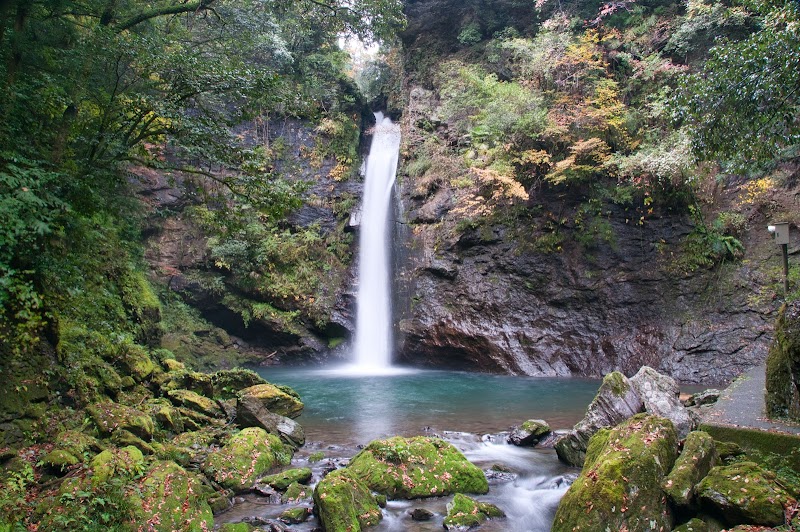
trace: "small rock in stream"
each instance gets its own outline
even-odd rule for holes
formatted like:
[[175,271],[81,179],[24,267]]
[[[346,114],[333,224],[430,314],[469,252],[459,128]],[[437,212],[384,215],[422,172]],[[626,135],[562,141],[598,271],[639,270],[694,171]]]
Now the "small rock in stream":
[[427,521],[431,520],[434,516],[433,512],[423,508],[417,508],[409,512],[413,521]]

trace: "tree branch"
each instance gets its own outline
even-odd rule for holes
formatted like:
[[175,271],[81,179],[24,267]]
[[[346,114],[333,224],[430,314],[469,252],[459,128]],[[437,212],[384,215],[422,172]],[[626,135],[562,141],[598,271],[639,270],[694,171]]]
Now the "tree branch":
[[197,0],[197,1],[179,4],[175,4],[147,10],[120,23],[116,28],[117,32],[123,32],[145,21],[162,16],[179,14],[199,11],[207,9],[215,0]]

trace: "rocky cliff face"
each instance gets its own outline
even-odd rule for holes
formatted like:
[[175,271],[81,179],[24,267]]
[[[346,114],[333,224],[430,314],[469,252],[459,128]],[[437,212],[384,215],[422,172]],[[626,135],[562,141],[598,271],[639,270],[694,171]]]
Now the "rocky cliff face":
[[[410,228],[408,244],[412,256],[398,276],[410,285],[408,311],[399,324],[402,335],[399,355],[403,362],[430,367],[445,367],[542,376],[600,376],[616,369],[630,375],[646,364],[685,382],[708,384],[727,381],[764,358],[771,332],[773,305],[753,303],[765,279],[749,261],[686,273],[674,269],[676,245],[692,230],[688,218],[664,208],[649,214],[640,224],[638,211],[606,201],[599,208],[606,223],[601,236],[593,234],[587,243],[585,232],[572,221],[585,198],[585,189],[545,185],[529,188],[527,204],[516,209],[524,214],[509,224],[500,217],[488,217],[479,224],[465,223],[459,208],[470,199],[462,189],[443,179],[428,187],[434,167],[421,176],[404,175],[401,190]],[[434,94],[416,87],[404,119],[408,144],[405,156],[413,157],[419,124],[437,123]],[[447,124],[438,122],[439,134],[447,138]],[[553,228],[542,234],[541,227]]]

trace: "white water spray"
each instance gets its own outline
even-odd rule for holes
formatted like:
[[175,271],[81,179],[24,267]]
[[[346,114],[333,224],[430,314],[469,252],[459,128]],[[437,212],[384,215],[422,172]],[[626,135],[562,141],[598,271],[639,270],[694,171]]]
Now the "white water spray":
[[392,326],[391,305],[389,231],[388,225],[391,208],[391,198],[397,167],[400,142],[400,128],[381,113],[375,113],[376,125],[367,161],[359,235],[359,263],[356,330],[354,363],[357,371],[366,373],[386,371],[391,367],[392,349]]

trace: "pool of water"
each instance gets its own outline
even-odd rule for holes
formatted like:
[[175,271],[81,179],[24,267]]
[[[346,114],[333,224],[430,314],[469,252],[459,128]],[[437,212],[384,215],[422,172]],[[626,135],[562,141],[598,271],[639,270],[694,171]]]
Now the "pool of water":
[[[307,369],[269,367],[256,370],[269,382],[291,386],[300,394],[306,408],[298,420],[306,431],[307,444],[295,454],[292,467],[311,467],[314,472],[312,484],[320,480],[326,471],[345,464],[364,445],[376,438],[397,435],[434,435],[444,438],[460,449],[469,460],[485,471],[490,483],[490,493],[475,498],[498,505],[508,517],[490,521],[480,528],[486,532],[549,532],[558,502],[579,471],[560,464],[553,449],[521,448],[506,443],[507,432],[512,426],[533,418],[545,419],[554,428],[569,428],[581,418],[600,384],[596,380],[516,377],[461,372],[399,369],[380,375],[362,375],[349,368]],[[380,524],[370,530],[378,532],[403,531],[421,532],[441,530],[451,496],[409,501],[389,501]],[[236,522],[246,518],[274,519],[292,505],[268,504],[260,497],[248,494],[229,511],[217,517],[217,523]],[[431,521],[417,522],[411,519],[410,510],[424,508],[433,513]],[[319,524],[313,519],[290,529],[298,531],[312,531]],[[308,458],[315,452],[323,452],[325,459],[311,464]]]

